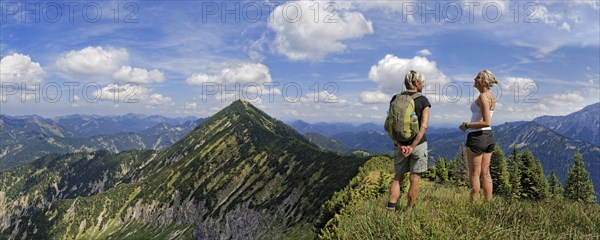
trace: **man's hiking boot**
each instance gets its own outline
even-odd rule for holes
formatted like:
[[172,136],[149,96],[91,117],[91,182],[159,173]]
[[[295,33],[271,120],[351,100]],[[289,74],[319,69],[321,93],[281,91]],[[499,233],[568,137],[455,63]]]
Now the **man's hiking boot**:
[[396,205],[397,204],[388,202],[386,209],[390,211],[395,211],[396,209]]

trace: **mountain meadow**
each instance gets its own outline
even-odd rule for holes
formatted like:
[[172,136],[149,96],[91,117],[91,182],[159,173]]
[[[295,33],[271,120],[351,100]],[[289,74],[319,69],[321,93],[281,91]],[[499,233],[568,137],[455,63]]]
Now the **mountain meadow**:
[[[392,161],[388,155],[374,155],[349,146],[343,141],[333,141],[325,134],[302,134],[247,102],[238,100],[198,125],[187,130],[169,130],[169,126],[153,128],[187,135],[169,140],[174,142],[156,149],[139,147],[128,150],[95,149],[90,151],[48,153],[34,160],[24,161],[0,172],[0,239],[7,239],[568,239],[600,239],[600,211],[593,182],[600,160],[592,153],[597,146],[578,140],[569,140],[572,151],[561,153],[564,160],[548,167],[541,159],[556,153],[537,152],[543,145],[557,151],[558,146],[545,144],[522,146],[514,143],[525,141],[517,136],[513,141],[500,137],[492,159],[492,172],[495,186],[493,202],[470,201],[464,157],[448,143],[449,158],[436,155],[424,177],[418,203],[413,207],[406,207],[406,181],[403,185],[404,192],[395,211],[385,209],[393,170]],[[511,125],[498,129],[527,126],[541,134],[538,138],[530,131],[527,139],[544,138],[550,142],[556,131],[528,123],[523,125]],[[3,118],[4,126],[17,126],[15,119]],[[335,130],[328,134],[361,138]],[[346,152],[342,154],[326,150],[325,145]],[[307,133],[317,129],[302,123]],[[359,144],[372,145],[377,141],[367,141]],[[373,136],[373,126],[365,125]],[[63,132],[73,132],[77,130],[64,128]]]

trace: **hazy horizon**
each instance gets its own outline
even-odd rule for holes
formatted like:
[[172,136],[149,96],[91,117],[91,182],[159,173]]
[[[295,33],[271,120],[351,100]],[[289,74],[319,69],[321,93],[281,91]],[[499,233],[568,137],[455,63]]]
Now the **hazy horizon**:
[[[38,116],[43,118],[50,119],[72,116],[73,115],[89,116],[100,117],[119,117],[129,115],[131,114],[136,115],[140,115],[146,117],[156,116],[175,119],[186,119],[190,118],[199,119],[206,119],[212,116],[199,117],[191,115],[185,116],[170,116],[158,114],[133,113],[117,114],[108,114],[104,115],[94,114],[81,114],[77,113],[65,115],[46,116],[37,114],[15,115],[0,113],[0,115],[3,115],[11,117],[17,117]],[[354,126],[358,126],[364,124],[374,124],[383,126],[384,118],[379,121],[360,122],[346,121],[308,121],[303,119],[293,118],[284,119],[276,118],[286,123],[286,124],[290,124],[297,121],[301,121],[310,124],[317,124],[321,123],[326,124],[351,124]],[[460,123],[457,122],[456,124],[452,123],[444,123],[430,124],[429,127],[445,128],[452,127],[456,127],[455,125]],[[500,122],[496,122],[492,125],[496,126],[511,122],[530,121],[534,119],[529,120],[519,120]],[[564,115],[542,115],[537,117],[548,116],[565,116],[571,114],[571,113],[568,113]],[[573,113],[578,111],[588,106],[585,106],[580,109],[572,113]],[[589,106],[596,104],[600,102],[599,102],[588,105]]]

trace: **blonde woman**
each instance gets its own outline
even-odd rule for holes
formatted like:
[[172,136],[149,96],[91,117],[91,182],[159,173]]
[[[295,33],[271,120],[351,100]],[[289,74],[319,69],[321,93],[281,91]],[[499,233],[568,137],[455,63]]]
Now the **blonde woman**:
[[[486,201],[492,201],[493,186],[489,168],[492,154],[496,142],[491,129],[492,122],[492,118],[496,105],[496,99],[490,90],[498,82],[490,70],[481,70],[474,80],[474,87],[478,90],[480,94],[476,100],[471,104],[470,109],[472,113],[471,121],[462,123],[459,128],[463,131],[469,130],[466,143],[468,163],[470,174],[469,174],[471,189],[470,195],[472,200],[475,200],[479,195],[481,185],[483,189],[484,196]],[[479,183],[481,178],[482,184]]]

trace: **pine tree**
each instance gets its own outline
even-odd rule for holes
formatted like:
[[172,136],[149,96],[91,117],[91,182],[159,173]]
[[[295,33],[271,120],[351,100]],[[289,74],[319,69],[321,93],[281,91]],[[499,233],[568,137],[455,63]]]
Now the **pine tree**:
[[522,167],[521,172],[521,184],[522,188],[521,197],[528,199],[542,199],[547,196],[547,192],[548,186],[541,167],[541,163],[539,163],[534,159],[533,155],[527,148],[519,157],[521,163],[520,167]]
[[437,177],[441,183],[449,182],[448,181],[448,170],[446,167],[446,159],[442,157],[443,158],[439,158],[437,163],[436,166],[436,173]]
[[545,175],[544,174],[542,165],[540,160],[536,160],[536,164],[535,173],[536,181],[539,187],[539,199],[542,199],[548,197],[549,193],[549,187],[547,179]]
[[585,168],[585,166],[581,154],[577,153],[576,152],[575,157],[574,166],[570,170],[568,174],[567,178],[565,182],[565,186],[564,197],[566,198],[584,202],[589,203],[596,203],[596,198],[592,181],[591,181],[589,172]]
[[530,199],[534,199],[535,197],[533,195],[536,190],[534,180],[534,172],[533,170],[535,162],[534,163],[533,155],[526,148],[525,151],[518,156],[519,165],[521,172],[521,183],[522,189],[521,194],[521,198]]
[[512,151],[509,157],[508,164],[509,172],[512,169],[513,165],[517,163],[518,161],[518,151],[516,147],[516,145],[513,145],[511,149],[512,149]]
[[504,153],[500,147],[496,145],[492,154],[490,166],[490,172],[493,182],[494,189],[493,187],[494,194],[507,195],[510,193],[511,189],[509,175],[507,168],[507,164],[504,155]]
[[428,168],[427,171],[422,174],[422,177],[428,179],[432,181],[435,181],[437,178],[436,172],[437,172],[436,166],[432,166]]
[[450,182],[456,183],[457,162],[457,159],[455,158],[447,162],[446,167],[448,171],[448,176]]
[[468,169],[467,158],[465,152],[464,146],[461,146],[457,155],[454,159],[447,164],[448,174],[450,180],[455,183],[459,186],[467,186],[468,178]]
[[521,174],[520,165],[518,161],[515,161],[512,165],[510,176],[510,180],[511,188],[510,197],[514,199],[520,199],[523,189],[521,183]]
[[549,181],[549,194],[553,197],[557,197],[561,195],[562,189],[562,188],[556,175],[554,170],[552,170]]

